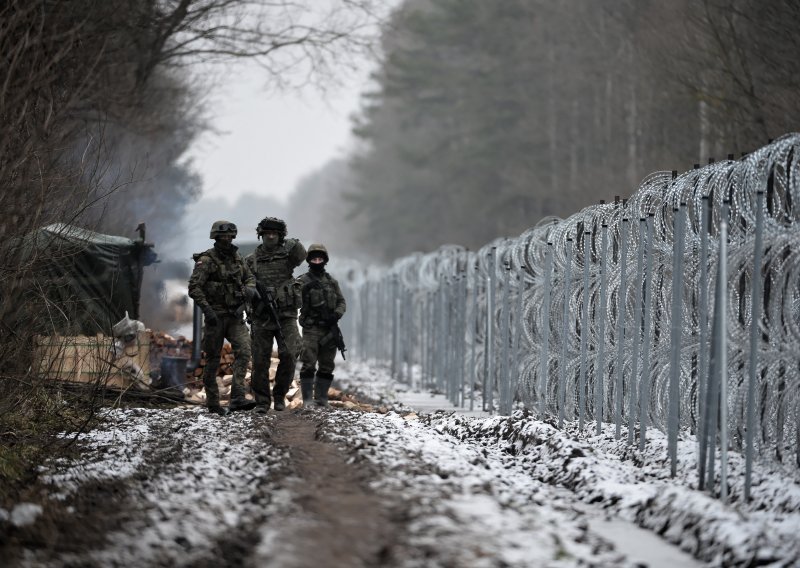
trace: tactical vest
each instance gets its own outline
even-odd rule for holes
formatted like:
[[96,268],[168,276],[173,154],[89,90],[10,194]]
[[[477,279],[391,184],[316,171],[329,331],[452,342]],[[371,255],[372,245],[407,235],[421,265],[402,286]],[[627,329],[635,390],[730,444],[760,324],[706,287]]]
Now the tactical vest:
[[246,269],[243,259],[237,254],[228,258],[221,257],[215,249],[212,248],[202,253],[193,254],[193,258],[196,262],[202,257],[210,258],[215,269],[210,271],[203,290],[210,305],[215,308],[222,308],[235,312],[244,302],[244,296],[243,289],[246,283],[245,277]]
[[259,285],[270,289],[274,296],[281,315],[296,315],[296,311],[300,308],[302,303],[300,291],[293,277],[293,267],[290,262],[290,253],[298,241],[294,239],[286,239],[283,243],[268,251],[263,245],[259,245],[253,253],[247,257],[246,262],[253,273]]
[[333,278],[325,272],[320,279],[307,274],[298,279],[302,286],[302,298],[303,308],[300,319],[301,326],[307,327],[322,323],[329,319],[334,313],[338,300]]

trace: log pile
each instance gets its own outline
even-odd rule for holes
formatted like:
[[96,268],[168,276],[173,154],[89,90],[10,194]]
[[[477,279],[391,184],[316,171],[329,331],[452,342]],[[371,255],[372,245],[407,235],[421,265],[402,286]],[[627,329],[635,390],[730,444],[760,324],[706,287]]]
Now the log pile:
[[[162,359],[166,356],[192,358],[193,341],[181,335],[174,337],[162,331],[152,331],[151,336],[151,368],[160,369]],[[231,343],[225,342],[220,353],[220,364],[217,371],[217,376],[222,377],[232,374],[232,369],[234,358]],[[199,383],[207,360],[204,352],[201,352],[201,357],[195,369],[187,369],[186,384]],[[248,369],[252,365],[248,364]]]
[[[151,336],[150,363],[151,369],[160,369],[162,358],[166,356],[191,358],[193,345],[192,340],[181,335],[174,337],[162,331],[152,331]],[[233,375],[234,354],[230,343],[225,342],[220,353],[220,364],[217,371],[217,381],[221,402],[229,402]],[[186,400],[205,405],[206,397],[201,378],[206,362],[205,352],[201,352],[201,358],[195,369],[187,369],[184,393]],[[354,396],[332,387],[329,391],[330,407],[367,412],[387,413],[388,409],[382,406],[378,407],[360,401]],[[286,409],[302,408],[302,396],[298,380],[294,379],[286,397]],[[275,374],[279,360],[277,352],[273,351],[269,370],[270,388],[274,387]],[[254,399],[251,388],[251,362],[249,362],[245,380],[246,397],[249,401]]]
[[[188,361],[192,355],[193,341],[181,335],[174,337],[162,331],[145,330],[139,333],[131,342],[114,347],[113,338],[100,335],[89,337],[37,337],[34,349],[35,368],[40,375],[73,382],[93,383],[102,378],[104,387],[126,389],[133,385],[137,388],[159,391],[163,387],[154,382],[151,386],[150,379],[158,379],[163,359],[167,357],[184,358]],[[201,377],[207,361],[203,352],[196,368],[188,368],[183,383],[184,400],[205,405],[206,397]],[[227,403],[230,399],[234,358],[232,347],[227,341],[221,349],[217,380],[221,401]],[[331,387],[329,391],[330,407],[369,412],[387,412],[386,407],[377,407],[361,402],[352,395]],[[288,410],[303,407],[300,384],[294,379],[284,401]],[[275,374],[279,361],[277,352],[273,351],[269,369],[270,388],[274,387]],[[245,376],[246,399],[254,400],[251,388],[251,362],[248,362],[248,370]],[[180,388],[175,394],[180,398]]]
[[355,410],[365,412],[376,412],[384,414],[388,413],[388,408],[384,406],[377,406],[359,401],[354,395],[347,393],[335,388],[331,387],[328,393],[330,406],[334,408],[340,408],[348,410]]

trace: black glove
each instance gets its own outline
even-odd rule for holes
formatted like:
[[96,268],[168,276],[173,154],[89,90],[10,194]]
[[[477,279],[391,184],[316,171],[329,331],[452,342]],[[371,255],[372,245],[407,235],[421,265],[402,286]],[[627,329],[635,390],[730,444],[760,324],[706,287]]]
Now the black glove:
[[335,326],[338,322],[341,316],[337,315],[338,314],[334,314],[328,318],[326,322],[328,326]]
[[208,326],[213,326],[217,324],[219,320],[218,316],[210,306],[206,306],[201,309],[204,315],[205,323]]
[[248,286],[244,288],[245,295],[247,299],[247,301],[251,303],[255,300],[259,300],[262,298],[256,288]]

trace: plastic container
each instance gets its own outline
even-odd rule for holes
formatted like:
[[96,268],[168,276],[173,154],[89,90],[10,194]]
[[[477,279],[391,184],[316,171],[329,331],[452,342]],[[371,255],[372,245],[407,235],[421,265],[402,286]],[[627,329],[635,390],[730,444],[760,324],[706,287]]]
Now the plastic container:
[[168,389],[172,389],[182,394],[185,386],[186,368],[189,359],[185,357],[163,356],[161,363],[161,380],[162,388]]

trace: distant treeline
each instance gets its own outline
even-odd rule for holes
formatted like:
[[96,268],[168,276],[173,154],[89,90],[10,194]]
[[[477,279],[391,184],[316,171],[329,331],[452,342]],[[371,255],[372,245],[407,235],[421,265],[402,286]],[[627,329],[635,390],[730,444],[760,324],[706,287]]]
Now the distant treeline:
[[632,193],[645,175],[656,170],[689,170],[693,164],[748,151],[785,132],[800,129],[800,3],[788,0],[706,0],[700,1],[610,0],[553,2],[542,0],[405,0],[384,29],[376,88],[364,96],[364,107],[354,126],[361,143],[349,161],[349,172],[336,165],[338,185],[318,179],[329,202],[348,201],[350,217],[335,227],[343,248],[355,246],[387,259],[417,250],[429,251],[446,242],[476,247],[496,237],[519,234],[547,215],[565,216],[599,200]]

